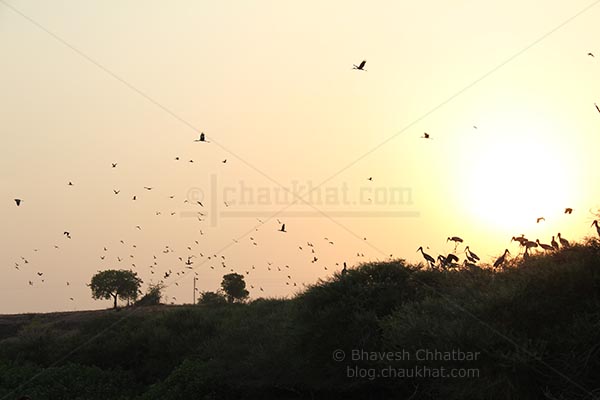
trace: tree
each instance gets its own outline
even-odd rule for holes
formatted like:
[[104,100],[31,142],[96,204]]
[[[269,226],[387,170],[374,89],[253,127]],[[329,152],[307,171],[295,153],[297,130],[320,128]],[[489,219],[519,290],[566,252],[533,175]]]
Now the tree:
[[145,295],[139,300],[135,304],[140,306],[157,305],[161,304],[162,292],[166,286],[162,283],[157,283],[155,284],[150,284]]
[[226,304],[227,300],[224,294],[219,291],[217,292],[207,291],[201,293],[197,304],[204,305],[210,305],[210,306]]
[[100,272],[93,276],[90,286],[92,291],[92,297],[95,299],[114,299],[114,308],[117,309],[117,304],[118,298],[130,300],[134,300],[137,298],[139,289],[142,283],[142,281],[135,272],[126,270],[107,270]]
[[237,300],[242,301],[248,297],[249,293],[245,288],[246,284],[242,275],[234,273],[223,275],[223,279],[221,285],[222,287],[228,302],[232,303]]

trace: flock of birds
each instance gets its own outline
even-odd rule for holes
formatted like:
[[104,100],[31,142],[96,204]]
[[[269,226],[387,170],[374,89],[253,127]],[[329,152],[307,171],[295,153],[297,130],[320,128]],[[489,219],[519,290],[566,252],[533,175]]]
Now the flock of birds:
[[[231,272],[236,271],[227,264],[225,255],[210,254],[205,256],[199,249],[200,244],[199,240],[195,240],[185,247],[189,255],[177,256],[180,266],[160,269],[159,258],[156,254],[152,255],[152,261],[147,270],[151,275],[157,275],[161,277],[160,283],[165,284],[165,280],[172,279],[172,284],[179,287],[179,280],[192,272],[197,276],[199,275],[194,266],[194,259],[203,258],[209,263],[209,267],[214,270],[216,265]],[[461,251],[465,258],[461,264],[457,254],[458,246],[463,243],[463,239],[457,236],[447,237],[447,242],[452,241],[454,245],[454,251],[446,255],[440,255],[435,259],[424,251],[422,246],[418,248],[427,264],[430,268],[475,268],[482,259],[467,246]],[[548,252],[555,251],[561,247],[566,247],[570,244],[558,232],[556,236],[558,243],[553,235],[550,244],[541,243],[538,238],[534,241],[528,239],[523,235],[510,239],[519,243],[520,247],[524,250],[522,256],[527,258],[531,249],[539,248]],[[107,246],[103,246],[99,258],[103,261],[117,262],[120,266],[124,264],[127,258],[130,262],[130,270],[137,269],[135,250],[137,244],[131,244],[131,250],[127,256],[123,254],[127,246],[124,240],[120,240],[119,255],[111,254]],[[310,261],[314,264],[320,260],[312,242],[308,241],[297,246],[300,251],[310,250]],[[510,252],[507,248],[502,255],[496,259],[493,264],[494,268],[499,268],[505,263]],[[272,262],[267,262],[266,271],[281,271],[290,269],[290,265],[274,266]],[[16,262],[14,268],[18,270],[25,265],[29,265],[29,260],[21,255],[21,260]],[[204,204],[199,200],[186,198],[183,202],[202,208]],[[286,285],[296,287],[298,282],[292,278],[292,274],[288,271]],[[161,252],[165,255],[177,252],[172,246],[165,245]],[[199,143],[210,143],[203,131],[194,142]],[[365,71],[366,59],[357,65],[353,64],[353,70]],[[279,233],[287,233],[286,224],[277,219]],[[37,271],[35,275],[40,283],[45,283],[44,272]],[[202,223],[206,214],[201,211],[197,211],[197,220]],[[253,265],[244,271],[246,276],[253,273],[257,267]],[[23,199],[15,197],[14,201],[17,207],[21,207],[24,203]],[[71,231],[65,230],[62,235],[69,240],[73,238]],[[253,235],[248,238],[253,246],[258,246],[258,242]],[[600,224],[596,219],[592,224],[600,235]],[[115,188],[111,190],[115,196],[121,195],[121,190]],[[431,135],[425,132],[421,138],[431,140]],[[346,261],[341,270],[342,275],[347,273]],[[119,163],[111,162],[111,169],[117,169]],[[143,190],[150,191],[154,190],[153,186],[144,186]],[[546,220],[543,216],[536,219],[537,224]],[[138,201],[138,195],[132,194],[131,201]],[[566,207],[565,214],[571,214],[574,210]],[[333,241],[324,236],[326,243],[333,245]],[[34,287],[35,281],[29,278],[28,284]],[[364,253],[357,252],[356,257],[365,257]],[[142,230],[142,225],[135,225],[136,230]],[[69,188],[75,186],[72,181],[68,181]],[[155,211],[156,216],[162,215],[162,211]],[[263,220],[256,218],[260,225],[264,224]],[[171,303],[177,301],[176,297],[171,297]],[[258,290],[264,292],[263,286],[258,286]],[[171,216],[177,215],[175,211],[170,211]],[[221,163],[226,164],[228,159],[223,159]],[[180,157],[176,156],[174,161],[180,161]],[[65,286],[71,286],[70,282],[66,281]],[[238,244],[239,240],[234,238],[233,242]],[[598,105],[594,104],[596,109],[600,112]],[[174,199],[175,195],[170,195],[169,199]],[[59,249],[59,245],[54,245],[54,249]],[[200,235],[204,235],[204,231],[200,230]],[[254,285],[250,285],[251,289],[255,289]],[[230,206],[224,201],[225,207]],[[588,56],[595,57],[590,52]],[[327,265],[323,270],[328,271]],[[373,177],[367,179],[372,182]],[[74,301],[73,296],[68,299]],[[189,164],[195,161],[190,159]],[[477,130],[477,125],[472,127]],[[336,262],[336,267],[341,266]]]
[[[425,253],[422,246],[417,249],[417,253],[420,251],[427,265],[431,268],[443,269],[456,268],[466,268],[471,269],[480,267],[477,263],[481,261],[480,257],[472,251],[467,245],[463,252],[465,256],[462,264],[459,263],[459,258],[456,253],[459,245],[465,241],[457,236],[447,237],[447,242],[451,241],[455,243],[454,252],[447,255],[438,255],[437,260],[430,255]],[[523,259],[527,259],[530,255],[529,253],[530,249],[540,248],[545,252],[555,252],[562,248],[570,247],[569,241],[561,236],[560,232],[551,239],[550,244],[541,243],[539,239],[533,241],[527,238],[523,235],[511,237],[511,242],[517,242],[523,251],[521,255]],[[492,265],[494,269],[502,267],[507,260],[507,256],[510,255],[510,251],[506,248],[504,253],[497,258]],[[599,238],[600,236],[600,223],[595,219],[590,227],[595,227]],[[570,214],[574,211],[570,208],[566,208],[564,214]]]

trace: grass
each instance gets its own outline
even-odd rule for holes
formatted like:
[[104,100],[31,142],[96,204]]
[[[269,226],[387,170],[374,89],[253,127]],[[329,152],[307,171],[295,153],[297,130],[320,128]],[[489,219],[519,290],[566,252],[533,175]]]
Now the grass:
[[[293,299],[260,299],[244,304],[205,306],[152,306],[127,309],[118,313],[107,310],[86,312],[0,316],[0,399],[26,394],[36,399],[322,399],[377,399],[400,398],[425,399],[591,399],[600,394],[600,243],[594,239],[556,252],[512,261],[501,271],[486,269],[442,271],[424,270],[401,260],[365,264],[312,285]],[[375,377],[374,373],[407,373],[416,369],[436,371],[440,369],[469,372],[478,376],[447,378],[419,376],[389,378]],[[427,351],[447,354],[457,350],[479,354],[476,360],[417,360],[417,353]],[[353,359],[354,352],[362,350],[371,354],[407,354],[411,357]],[[335,361],[331,355],[337,350],[345,351],[345,361]],[[97,338],[97,334],[127,314],[132,313]],[[56,362],[75,348],[79,349],[62,362]]]

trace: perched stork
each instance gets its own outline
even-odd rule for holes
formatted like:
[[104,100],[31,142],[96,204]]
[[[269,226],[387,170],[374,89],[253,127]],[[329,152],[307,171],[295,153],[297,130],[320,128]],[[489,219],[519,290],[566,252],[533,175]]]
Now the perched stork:
[[591,226],[595,226],[598,234],[600,237],[600,227],[598,221],[599,220],[594,220]]
[[465,251],[468,257],[478,261],[480,260],[479,256],[478,256],[470,250],[469,246],[466,246]]
[[564,247],[568,247],[569,246],[569,242],[565,239],[561,237],[561,233],[559,232],[557,235],[558,240],[559,238],[560,245]]
[[453,241],[455,243],[454,248],[455,252],[458,245],[463,242],[463,239],[459,237],[455,236],[451,237],[449,237],[447,238],[447,242],[449,241]]
[[420,251],[427,262],[432,266],[435,264],[435,261],[432,256],[428,255],[429,254],[424,253],[422,246],[417,249],[417,252]]
[[554,250],[559,250],[559,244],[556,242],[555,237],[556,236],[552,236],[552,239],[551,244]]
[[527,249],[525,250],[529,250],[529,248],[534,248],[538,247],[538,243],[533,241],[527,241],[522,245]]
[[498,268],[499,267],[504,263],[506,259],[506,255],[510,253],[508,249],[505,249],[505,251],[502,256],[501,256],[493,263],[494,268]]
[[539,239],[536,239],[536,241],[537,245],[546,251],[552,251],[554,250],[553,246],[541,243],[540,243]]
[[512,237],[511,242],[514,241],[515,241],[519,242],[520,246],[524,246],[525,243],[528,242],[528,239],[523,236],[525,235],[523,235],[519,237]]

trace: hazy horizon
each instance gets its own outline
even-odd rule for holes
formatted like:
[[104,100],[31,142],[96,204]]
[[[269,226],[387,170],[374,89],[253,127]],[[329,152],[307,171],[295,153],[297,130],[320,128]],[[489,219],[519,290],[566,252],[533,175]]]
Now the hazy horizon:
[[[557,231],[572,242],[597,233],[590,225],[600,204],[598,156],[600,116],[593,103],[600,103],[600,47],[599,7],[583,1],[547,3],[529,1],[494,3],[429,1],[412,4],[381,2],[375,6],[356,1],[304,2],[300,5],[270,1],[243,3],[128,1],[118,3],[61,1],[50,4],[17,0],[0,2],[0,49],[4,55],[1,70],[2,184],[0,314],[107,308],[111,301],[94,301],[87,285],[98,269],[133,269],[147,283],[160,281],[167,270],[173,271],[165,293],[178,304],[191,303],[194,271],[198,273],[198,290],[217,290],[223,275],[232,271],[244,274],[251,297],[287,296],[347,265],[395,257],[417,263],[423,259],[415,250],[422,245],[434,258],[455,248],[446,238],[457,235],[488,263],[508,248],[516,255],[518,247],[509,238],[521,234],[548,244]],[[310,204],[291,205],[294,193],[307,194]],[[182,263],[193,254],[193,271]],[[366,59],[365,72],[351,68]],[[203,131],[209,143],[194,142]]]

